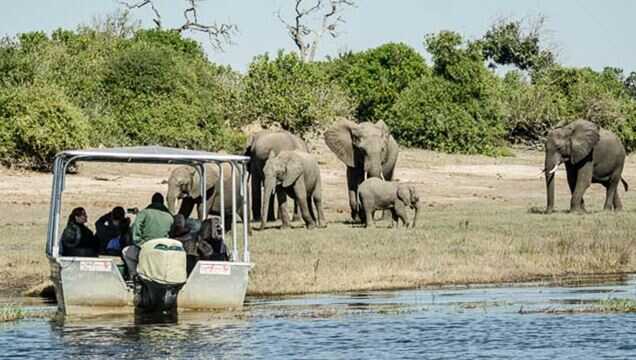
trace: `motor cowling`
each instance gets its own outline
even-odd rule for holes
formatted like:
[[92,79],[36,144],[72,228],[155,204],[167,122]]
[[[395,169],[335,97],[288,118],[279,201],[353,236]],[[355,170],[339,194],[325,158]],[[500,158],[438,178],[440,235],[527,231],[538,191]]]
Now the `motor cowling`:
[[141,246],[137,270],[139,277],[139,285],[136,290],[135,305],[146,309],[165,310],[176,307],[177,294],[186,281],[187,277],[186,270],[186,253],[180,241],[166,238],[161,238],[148,241]]

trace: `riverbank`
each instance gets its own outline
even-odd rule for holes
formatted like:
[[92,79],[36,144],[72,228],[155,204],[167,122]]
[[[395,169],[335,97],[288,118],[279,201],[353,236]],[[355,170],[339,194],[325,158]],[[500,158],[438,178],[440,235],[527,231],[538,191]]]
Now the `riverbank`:
[[[279,230],[274,222],[264,231],[255,231],[251,243],[251,257],[255,264],[248,289],[249,295],[274,295],[358,290],[410,288],[430,285],[511,282],[578,274],[636,272],[636,254],[633,234],[636,224],[636,198],[632,192],[622,193],[626,211],[619,213],[601,212],[605,189],[598,185],[591,186],[586,196],[586,205],[590,213],[583,216],[561,212],[550,215],[537,214],[532,210],[545,207],[545,187],[541,173],[543,153],[515,149],[515,157],[497,158],[441,154],[422,150],[406,150],[401,153],[396,176],[402,181],[414,182],[426,205],[416,229],[390,229],[387,222],[378,222],[377,226],[366,229],[347,224],[349,211],[345,188],[345,167],[321,144],[313,148],[320,160],[324,191],[323,196],[329,228],[308,231],[295,224],[298,228]],[[7,294],[19,294],[47,279],[49,270],[44,250],[51,175],[0,169],[0,247],[0,291]],[[170,167],[89,164],[81,168],[79,175],[69,176],[62,214],[68,214],[74,206],[86,206],[91,224],[115,205],[144,207],[153,192],[167,190],[164,181],[170,172]],[[565,211],[569,202],[565,173],[561,169],[557,174],[557,208]],[[636,183],[636,163],[629,157],[623,177],[630,183]]]

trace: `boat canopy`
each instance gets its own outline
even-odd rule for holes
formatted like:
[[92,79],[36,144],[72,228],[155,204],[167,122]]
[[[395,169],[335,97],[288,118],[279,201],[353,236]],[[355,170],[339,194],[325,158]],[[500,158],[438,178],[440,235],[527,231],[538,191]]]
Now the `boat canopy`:
[[[230,196],[232,207],[232,214],[236,214],[237,202],[234,184],[240,184],[240,192],[244,197],[247,193],[246,187],[247,179],[247,163],[250,158],[246,156],[158,146],[133,146],[135,147],[97,148],[61,151],[55,157],[53,168],[53,178],[47,239],[47,256],[52,257],[59,257],[59,229],[62,194],[65,186],[65,175],[70,164],[77,161],[87,161],[121,163],[170,164],[177,164],[190,165],[194,167],[202,180],[199,184],[201,193],[206,193],[206,170],[205,163],[215,163],[219,168],[221,178],[225,178],[222,163],[229,163],[231,167],[232,189]],[[249,262],[249,253],[247,249],[248,235],[248,222],[244,221],[243,235],[245,244],[244,251],[244,261]],[[232,231],[233,243],[233,261],[237,261],[236,231]],[[220,186],[219,192],[221,204],[225,204],[224,186]],[[248,210],[246,201],[243,201],[243,218],[247,219]],[[225,212],[221,211],[221,221],[225,228]],[[232,216],[232,230],[236,229],[236,217]],[[206,209],[206,197],[202,197],[202,207]]]
[[194,150],[176,148],[159,146],[137,146],[133,147],[105,148],[96,148],[76,150],[68,150],[60,152],[56,155],[56,159],[69,160],[94,161],[117,162],[156,163],[160,164],[181,163],[218,162],[247,162],[250,157],[238,155],[225,154]]

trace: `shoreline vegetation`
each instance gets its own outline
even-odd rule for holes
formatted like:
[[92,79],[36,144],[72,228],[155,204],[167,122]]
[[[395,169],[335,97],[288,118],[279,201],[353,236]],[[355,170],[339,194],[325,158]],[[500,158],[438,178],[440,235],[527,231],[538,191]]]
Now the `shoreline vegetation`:
[[[278,223],[269,223],[265,231],[253,231],[250,250],[255,266],[250,274],[248,296],[269,296],[312,293],[400,289],[448,285],[514,283],[540,279],[555,279],[593,274],[620,274],[636,272],[636,248],[632,234],[636,216],[632,192],[624,193],[625,211],[617,213],[601,211],[604,192],[601,186],[592,186],[585,198],[589,213],[582,215],[565,213],[570,199],[565,177],[560,171],[557,178],[557,212],[550,215],[535,213],[545,202],[544,180],[538,177],[543,153],[516,149],[514,157],[492,158],[481,156],[453,155],[404,148],[398,165],[400,181],[414,182],[425,203],[420,223],[416,229],[389,228],[389,221],[381,221],[367,229],[348,223],[348,201],[346,197],[344,168],[323,144],[313,143],[314,150],[320,160],[324,186],[323,195],[328,229],[305,230],[298,222],[290,229],[277,229]],[[5,194],[0,203],[5,210],[0,216],[1,242],[5,251],[0,254],[0,292],[12,297],[19,296],[26,290],[47,281],[49,268],[44,249],[50,189],[50,174],[0,169],[0,192]],[[162,183],[171,170],[167,167],[85,164],[77,175],[69,176],[62,214],[79,205],[87,207],[90,224],[116,205],[142,206],[154,191],[166,191],[166,185]],[[636,163],[629,157],[624,171],[627,179],[636,178]]]

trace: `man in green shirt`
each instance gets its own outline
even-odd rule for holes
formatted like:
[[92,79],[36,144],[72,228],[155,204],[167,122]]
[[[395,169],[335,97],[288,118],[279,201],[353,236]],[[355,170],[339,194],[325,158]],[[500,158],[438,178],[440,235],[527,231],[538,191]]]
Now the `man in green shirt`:
[[146,241],[159,238],[167,238],[173,223],[173,216],[164,204],[164,197],[159,193],[153,194],[151,204],[137,214],[132,227],[132,239],[133,245],[124,248],[122,252],[124,261],[126,263],[131,279],[137,274],[136,270],[138,261],[140,247]]

